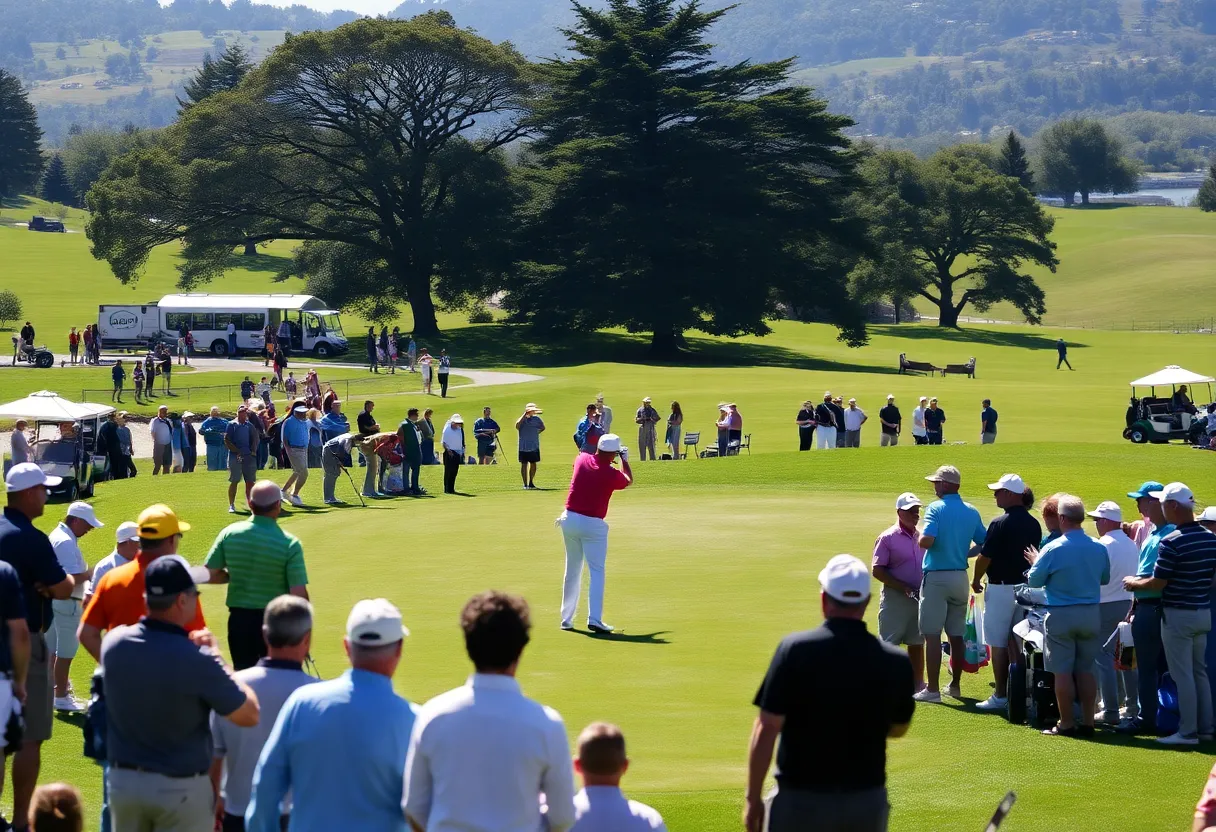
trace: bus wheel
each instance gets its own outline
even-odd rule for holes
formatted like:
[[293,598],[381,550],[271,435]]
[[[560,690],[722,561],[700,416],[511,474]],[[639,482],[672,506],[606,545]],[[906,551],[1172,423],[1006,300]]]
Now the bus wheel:
[[217,357],[225,357],[228,353],[228,345],[226,341],[217,339],[210,345],[210,350],[213,355]]

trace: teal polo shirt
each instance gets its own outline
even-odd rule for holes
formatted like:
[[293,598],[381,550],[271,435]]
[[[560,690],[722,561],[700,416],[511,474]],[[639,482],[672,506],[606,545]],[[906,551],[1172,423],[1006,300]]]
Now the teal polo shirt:
[[[1159,549],[1162,538],[1174,531],[1176,527],[1170,524],[1165,524],[1149,534],[1141,548],[1137,573],[1137,577],[1152,577],[1157,562]],[[1162,597],[1162,590],[1156,589],[1146,589],[1134,591],[1134,597],[1138,599],[1158,599]]]
[[926,511],[922,535],[935,537],[933,546],[925,551],[923,566],[925,572],[966,570],[968,566],[968,553],[972,544],[982,544],[986,536],[986,528],[978,510],[955,493],[946,495],[932,503]]

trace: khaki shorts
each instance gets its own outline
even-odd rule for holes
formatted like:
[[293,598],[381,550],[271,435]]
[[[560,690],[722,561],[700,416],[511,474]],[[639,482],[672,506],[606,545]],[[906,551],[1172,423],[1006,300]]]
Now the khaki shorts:
[[1093,673],[1095,662],[1101,650],[1099,603],[1050,607],[1044,622],[1046,648],[1044,668],[1051,673]]
[[892,644],[914,646],[923,644],[924,640],[919,628],[919,620],[918,602],[902,592],[884,586],[881,592],[878,619],[879,636],[882,640]]
[[301,482],[307,479],[308,475],[308,447],[299,447],[301,448],[289,447],[287,450],[287,454],[290,465],[293,472]]
[[884,447],[891,446],[897,446],[899,441],[899,435],[881,432],[880,446]]
[[53,717],[53,688],[48,648],[44,635],[40,633],[31,633],[30,642],[30,655],[27,679],[27,699],[24,710],[25,728],[24,740],[32,742],[42,742],[50,739],[52,735]]
[[948,636],[961,637],[965,634],[965,621],[970,589],[967,571],[963,570],[925,572],[922,583],[918,619],[920,632],[925,635],[940,635],[944,631]]
[[228,458],[229,482],[233,484],[239,483],[243,477],[245,483],[252,483],[256,481],[257,475],[257,456],[256,452],[244,455],[243,460],[238,462],[236,455],[230,452]]
[[1015,598],[1016,585],[995,585],[989,584],[984,591],[983,640],[985,645],[997,648],[1006,648],[1014,626],[1023,616]]

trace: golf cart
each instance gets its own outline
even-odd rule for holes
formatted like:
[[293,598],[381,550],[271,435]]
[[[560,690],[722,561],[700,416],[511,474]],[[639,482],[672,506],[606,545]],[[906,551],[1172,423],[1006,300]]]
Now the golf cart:
[[[1176,365],[1171,365],[1159,371],[1131,382],[1132,396],[1126,419],[1127,424],[1123,434],[1124,438],[1138,444],[1150,443],[1163,444],[1173,440],[1182,440],[1195,445],[1204,437],[1206,425],[1202,415],[1204,408],[1190,407],[1198,413],[1192,413],[1176,405],[1175,399],[1180,387],[1204,384],[1207,388],[1206,402],[1213,401],[1212,388],[1213,378],[1189,371]],[[1148,395],[1137,397],[1137,388],[1148,388]],[[1157,386],[1162,388],[1162,396],[1158,396]],[[1168,396],[1163,395],[1167,386],[1170,392]]]
[[13,367],[20,363],[27,363],[32,366],[45,369],[54,366],[54,354],[45,346],[36,347],[30,344],[19,346],[20,336],[12,335],[13,347]]
[[108,457],[98,452],[97,441],[101,420],[115,409],[107,405],[71,402],[50,391],[40,391],[20,400],[0,405],[0,420],[24,419],[34,424],[34,438],[31,442],[31,458],[45,473],[63,479],[59,485],[50,489],[52,496],[62,496],[69,501],[92,496],[97,482],[108,476]]
[[1020,586],[1015,592],[1019,610],[1025,616],[1013,626],[1014,639],[1019,649],[1012,653],[1008,677],[1007,718],[1010,723],[1017,724],[1029,723],[1031,727],[1043,730],[1055,725],[1060,717],[1054,689],[1054,674],[1045,670],[1045,637],[1044,622],[1047,613],[1044,590]]

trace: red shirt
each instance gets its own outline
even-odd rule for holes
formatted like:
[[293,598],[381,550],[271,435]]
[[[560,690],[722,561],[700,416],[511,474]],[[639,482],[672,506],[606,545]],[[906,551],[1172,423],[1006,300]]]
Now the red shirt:
[[566,509],[581,515],[603,519],[606,515],[610,499],[614,491],[624,489],[630,485],[630,480],[624,472],[614,467],[609,463],[601,463],[597,454],[580,453],[576,459],[569,493],[566,502]]

